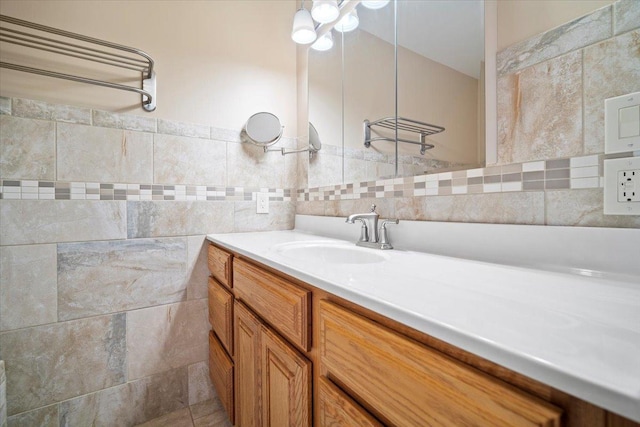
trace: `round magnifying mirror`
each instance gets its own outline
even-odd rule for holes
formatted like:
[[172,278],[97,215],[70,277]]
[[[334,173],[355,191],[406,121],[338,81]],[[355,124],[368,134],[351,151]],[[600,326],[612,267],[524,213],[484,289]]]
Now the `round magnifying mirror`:
[[271,113],[265,112],[260,112],[251,116],[247,121],[244,128],[245,133],[249,141],[260,146],[268,146],[273,144],[279,140],[282,134],[283,128],[278,117]]
[[322,146],[318,133],[314,126],[310,123],[309,124],[309,141],[310,147],[309,147],[311,151],[316,152],[320,150]]

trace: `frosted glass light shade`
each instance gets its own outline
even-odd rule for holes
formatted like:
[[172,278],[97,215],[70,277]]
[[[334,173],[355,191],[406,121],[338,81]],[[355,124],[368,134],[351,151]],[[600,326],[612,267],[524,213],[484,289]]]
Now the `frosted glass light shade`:
[[313,0],[313,4],[311,14],[314,20],[322,24],[332,22],[339,16],[340,11],[336,0]]
[[314,42],[317,36],[315,30],[313,21],[311,15],[307,9],[299,9],[294,16],[293,27],[291,36],[294,41],[299,44],[308,44]]
[[385,7],[389,2],[389,0],[362,0],[361,3],[363,6],[369,9],[379,9]]
[[342,32],[347,32],[355,30],[359,24],[359,20],[356,9],[353,9],[350,13],[344,16],[334,27],[337,31]]
[[326,51],[332,48],[333,46],[333,39],[331,30],[320,37],[315,43],[311,45],[311,48],[317,51]]

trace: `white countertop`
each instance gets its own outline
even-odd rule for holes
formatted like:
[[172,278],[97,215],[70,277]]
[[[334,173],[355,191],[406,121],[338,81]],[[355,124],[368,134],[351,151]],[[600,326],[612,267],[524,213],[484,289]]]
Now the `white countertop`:
[[381,251],[370,249],[373,253],[386,257],[386,261],[369,264],[329,264],[310,259],[297,259],[279,251],[273,247],[291,242],[333,242],[339,245],[353,245],[353,243],[294,230],[208,235],[209,240],[308,283],[451,344],[594,404],[640,422],[640,285],[634,276],[585,277],[581,275],[504,265],[404,250]]

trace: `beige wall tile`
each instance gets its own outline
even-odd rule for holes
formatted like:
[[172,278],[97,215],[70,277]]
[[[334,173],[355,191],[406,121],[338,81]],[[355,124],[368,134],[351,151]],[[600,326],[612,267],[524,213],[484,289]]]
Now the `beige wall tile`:
[[500,193],[425,197],[424,217],[426,220],[439,221],[469,222],[517,224],[544,224],[544,192],[522,192],[518,193]]
[[60,427],[88,426],[134,426],[183,408],[188,405],[188,373],[187,366],[155,375],[66,401],[60,404]]
[[277,202],[269,201],[269,214],[256,214],[256,201],[247,201],[245,202],[235,202],[234,223],[234,232],[260,231],[275,230],[289,230],[293,228],[295,213],[295,202]]
[[51,180],[55,179],[55,123],[46,121],[14,117],[6,115],[0,115],[0,178],[7,179],[14,179]]
[[585,128],[585,153],[604,153],[604,100],[608,98],[622,95],[639,90],[640,74],[640,30],[636,30],[587,48],[584,51],[584,76]]
[[425,197],[406,197],[402,198],[394,198],[395,208],[395,218],[402,220],[426,220],[426,214],[424,208],[426,202]]
[[0,96],[0,115],[11,115],[12,109],[12,102],[11,98],[7,97],[4,97]]
[[502,164],[542,159],[570,157],[582,154],[582,51],[577,51],[526,69],[516,74],[498,78],[498,162]]
[[612,7],[605,7],[560,26],[541,33],[508,47],[497,54],[497,63],[498,75],[504,75],[508,73],[512,73],[535,64],[539,63],[610,37],[612,33]]
[[8,422],[7,427],[29,427],[33,426],[42,427],[59,427],[59,416],[58,405],[54,404],[49,406],[22,413],[8,418]]
[[300,201],[296,203],[296,214],[307,215],[312,215],[325,216],[325,201]]
[[191,365],[188,367],[189,377],[189,405],[193,405],[205,401],[212,399],[216,396],[213,386],[210,379],[208,361],[203,361]]
[[153,134],[114,129],[59,123],[57,130],[57,179],[64,181],[82,181],[110,183],[149,183],[153,182]]
[[[313,188],[328,185],[340,184],[343,182],[342,175],[342,160],[340,156],[328,154],[321,151],[312,159],[308,160],[308,187]],[[346,181],[350,183],[354,181]]]
[[233,228],[234,207],[233,202],[195,201],[175,201],[171,202],[159,201],[142,201],[138,202],[130,201],[127,205],[127,216],[128,238],[199,235],[214,233],[232,232]]
[[153,156],[154,166],[154,183],[181,184],[221,186],[225,186],[227,170],[226,159],[226,143],[211,140],[160,134],[156,134],[154,141],[154,152]]
[[264,152],[263,148],[246,143],[227,143],[227,167],[228,173],[227,186],[242,186],[252,188],[283,188],[285,183],[285,157],[298,155],[292,154],[285,156],[278,152]]
[[547,191],[545,194],[546,216],[546,225],[616,227],[635,228],[640,228],[640,216],[603,215],[603,190],[600,188],[590,189]]
[[77,107],[68,105],[52,104],[36,100],[22,99],[15,98],[13,104],[13,109],[12,114],[16,116],[36,119],[56,121],[85,124],[91,124],[91,110],[87,108]]
[[180,122],[170,120],[158,119],[158,133],[165,134],[193,137],[209,139],[211,134],[210,126]]
[[139,116],[128,114],[121,114],[97,110],[93,110],[93,125],[98,126],[111,128],[124,129],[147,132],[156,132],[157,128],[157,118]]
[[0,334],[0,357],[7,363],[8,414],[12,415],[112,386],[123,383],[126,375],[125,314],[110,315],[11,331]]
[[616,35],[640,27],[640,3],[636,0],[620,0],[614,3],[614,21],[615,29],[614,31]]
[[66,320],[123,311],[186,300],[187,296],[186,270],[187,246],[185,238],[168,238],[164,239],[138,239],[117,241],[58,244],[58,313],[60,320]]
[[175,411],[142,424],[135,427],[163,427],[167,426],[176,427],[193,427],[193,422],[191,417],[190,408],[184,408],[179,410]]
[[3,200],[0,206],[0,245],[13,245],[81,241],[121,239],[126,238],[126,201],[86,201],[76,200],[72,201],[64,200]]
[[187,287],[187,298],[190,300],[194,299],[207,298],[208,294],[207,280],[209,275],[207,260],[207,254],[208,242],[203,234],[200,236],[191,236],[187,237],[187,273],[186,277]]
[[127,312],[127,340],[128,374],[130,379],[135,379],[162,372],[182,366],[206,360],[208,355],[208,335],[209,325],[206,299],[200,299]]
[[45,245],[9,246],[0,247],[0,330],[8,330],[43,324],[57,322],[56,245],[52,244]]

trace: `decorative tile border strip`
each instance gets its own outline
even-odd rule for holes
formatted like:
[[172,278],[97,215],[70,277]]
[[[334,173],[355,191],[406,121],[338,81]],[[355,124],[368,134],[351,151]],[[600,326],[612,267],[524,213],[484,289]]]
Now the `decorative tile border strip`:
[[227,187],[183,185],[135,184],[114,183],[74,182],[25,180],[0,180],[0,199],[9,200],[111,200],[144,201],[255,201],[257,192],[269,193],[269,200],[273,202],[284,201],[292,201],[292,189]]
[[564,159],[545,160],[466,170],[348,184],[297,190],[297,201],[321,201],[369,198],[386,198],[494,193],[503,192],[534,191],[597,188],[602,187],[602,163],[605,155],[591,155]]

